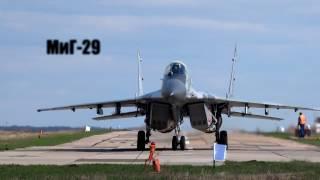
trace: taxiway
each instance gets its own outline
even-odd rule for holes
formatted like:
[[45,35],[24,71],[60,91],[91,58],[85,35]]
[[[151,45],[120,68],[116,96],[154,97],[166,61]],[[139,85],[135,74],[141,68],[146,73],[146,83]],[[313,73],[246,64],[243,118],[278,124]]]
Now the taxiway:
[[[137,131],[121,131],[119,132],[114,132],[93,136],[72,142],[56,146],[38,147],[32,147],[0,152],[0,164],[20,164],[24,165],[35,164],[55,164],[59,165],[68,164],[97,163],[115,163],[136,164],[143,163],[149,154],[148,150],[142,152],[136,150],[136,141]],[[296,160],[316,162],[320,162],[320,148],[315,146],[297,143],[297,142],[259,135],[235,132],[229,133],[229,148],[227,156],[227,160],[234,161],[249,161],[253,160],[260,161],[289,161]],[[172,134],[153,133],[150,140],[156,142],[157,155],[162,164],[179,164],[202,165],[212,165],[212,144],[214,140],[213,134],[206,134],[199,132],[192,131],[184,133],[187,138],[187,150],[183,151],[179,150],[175,151],[171,151],[171,142]]]

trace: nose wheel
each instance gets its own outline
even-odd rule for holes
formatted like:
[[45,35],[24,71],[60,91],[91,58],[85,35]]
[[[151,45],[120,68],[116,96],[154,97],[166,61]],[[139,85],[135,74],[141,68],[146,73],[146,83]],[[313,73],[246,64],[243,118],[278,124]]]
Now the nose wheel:
[[172,150],[174,150],[174,151],[178,149],[178,147],[179,145],[181,150],[185,150],[186,144],[185,136],[181,136],[179,140],[178,136],[173,136],[172,141]]
[[186,141],[185,136],[180,136],[179,138],[180,132],[180,126],[178,125],[175,130],[175,134],[172,139],[172,150],[174,150],[174,151],[178,149],[178,147],[179,145],[181,150],[185,150],[186,146]]
[[180,148],[181,150],[185,150],[186,143],[185,136],[181,136],[180,141]]
[[178,144],[179,144],[178,139],[178,137],[177,136],[173,136],[172,139],[172,150],[177,150]]

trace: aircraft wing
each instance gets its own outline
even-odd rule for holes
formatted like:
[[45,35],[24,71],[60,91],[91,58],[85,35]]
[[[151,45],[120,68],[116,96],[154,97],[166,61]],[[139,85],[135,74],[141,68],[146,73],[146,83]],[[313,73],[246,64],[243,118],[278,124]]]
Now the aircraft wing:
[[[237,100],[233,99],[221,98],[204,94],[206,95],[195,96],[197,97],[192,97],[187,100],[187,104],[199,103],[203,102],[211,105],[215,105],[221,108],[223,114],[227,114],[229,116],[244,117],[260,119],[273,120],[283,120],[280,118],[268,116],[268,109],[277,109],[277,110],[281,109],[298,111],[299,110],[316,111],[320,111],[320,108],[315,108],[296,106],[287,105],[272,103],[263,103],[248,101]],[[265,115],[260,115],[250,114],[248,111],[249,108],[261,108],[265,109]],[[233,113],[232,108],[239,108],[243,107],[244,108],[244,112],[234,112]]]
[[247,114],[240,112],[232,112],[231,111],[230,116],[241,117],[253,118],[258,119],[264,119],[269,120],[280,121],[284,119],[276,117],[262,115],[258,115],[249,113]]
[[262,103],[246,101],[237,100],[212,97],[214,98],[208,98],[209,103],[210,102],[213,102],[219,104],[224,104],[229,106],[230,108],[235,107],[240,107],[257,108],[276,109],[284,109],[297,111],[299,110],[318,111],[320,111],[320,109],[307,107],[295,106],[287,105],[272,103]]
[[121,107],[138,107],[143,104],[148,100],[146,99],[138,99],[134,98],[136,99],[129,99],[114,101],[96,102],[92,103],[88,103],[72,105],[58,107],[48,108],[39,109],[36,111],[40,112],[45,111],[64,110],[70,110],[74,111],[78,109],[91,109],[104,108]]
[[[92,119],[97,120],[107,120],[132,117],[144,116],[146,111],[147,105],[148,103],[153,102],[160,102],[164,100],[160,97],[160,91],[158,90],[145,95],[130,99],[117,100],[113,101],[108,101],[89,103],[70,105],[57,107],[47,108],[38,109],[37,112],[47,111],[66,110],[70,110],[75,111],[79,109],[95,109],[98,115],[102,115],[103,113],[103,108],[113,108],[116,110],[113,114],[95,117]],[[124,107],[136,107],[137,109],[136,111],[130,112],[123,112],[120,110]]]
[[133,111],[135,112],[128,112],[117,114],[108,115],[104,116],[100,116],[92,118],[94,120],[110,120],[119,119],[126,118],[137,117],[145,115],[143,114],[138,111]]
[[109,108],[113,108],[132,107],[143,108],[145,104],[155,101],[160,101],[162,100],[160,96],[160,90],[145,94],[147,95],[145,95],[130,99],[117,100],[113,101],[108,101],[89,103],[79,104],[64,106],[49,108],[44,108],[36,110],[39,112],[45,111],[64,110],[70,110],[74,111],[78,109],[96,109]]

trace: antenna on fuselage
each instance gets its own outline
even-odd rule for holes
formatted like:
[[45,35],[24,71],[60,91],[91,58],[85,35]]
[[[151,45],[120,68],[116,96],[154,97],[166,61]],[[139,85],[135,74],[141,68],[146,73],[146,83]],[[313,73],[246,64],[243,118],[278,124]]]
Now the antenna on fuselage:
[[142,70],[141,63],[142,65],[142,60],[139,49],[137,52],[138,69],[138,89],[137,96],[142,96],[143,94],[143,89],[142,80],[143,82]]
[[237,44],[235,44],[234,53],[232,60],[232,66],[230,78],[229,83],[228,91],[226,95],[226,97],[227,99],[233,97],[234,89],[234,84],[236,79],[235,78],[235,65],[237,58]]

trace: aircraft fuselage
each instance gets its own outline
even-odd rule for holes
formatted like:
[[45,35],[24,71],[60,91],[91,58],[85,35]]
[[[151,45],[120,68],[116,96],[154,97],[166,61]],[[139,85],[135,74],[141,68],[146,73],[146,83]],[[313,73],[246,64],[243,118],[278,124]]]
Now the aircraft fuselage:
[[176,128],[183,119],[184,114],[183,107],[186,102],[186,98],[190,92],[191,81],[187,70],[186,65],[181,62],[173,62],[166,67],[164,74],[161,90],[161,95],[164,101],[160,103],[153,103],[150,108],[150,112],[151,128],[157,130],[161,132],[167,132],[171,131]]

